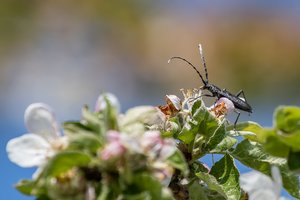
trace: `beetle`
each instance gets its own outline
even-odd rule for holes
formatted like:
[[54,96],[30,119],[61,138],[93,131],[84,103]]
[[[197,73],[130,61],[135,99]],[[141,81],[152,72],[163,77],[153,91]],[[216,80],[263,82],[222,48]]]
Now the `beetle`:
[[[205,60],[203,53],[201,44],[199,44],[199,50],[203,67],[204,67],[205,73],[205,80],[201,74],[193,64],[187,60],[181,57],[176,56],[169,59],[168,64],[171,60],[175,59],[179,59],[185,62],[189,65],[196,71],[200,78],[203,84],[202,88],[203,90],[207,90],[212,94],[207,94],[203,96],[213,97],[217,97],[217,99],[224,97],[228,99],[233,102],[235,108],[250,113],[252,113],[252,108],[248,103],[245,97],[243,90],[241,90],[235,95],[229,92],[225,89],[221,89],[217,86],[208,82],[208,73]],[[234,126],[235,126],[238,120],[240,115],[239,111],[235,110],[235,111],[238,115],[235,121]],[[240,97],[240,95],[243,95],[243,98]]]

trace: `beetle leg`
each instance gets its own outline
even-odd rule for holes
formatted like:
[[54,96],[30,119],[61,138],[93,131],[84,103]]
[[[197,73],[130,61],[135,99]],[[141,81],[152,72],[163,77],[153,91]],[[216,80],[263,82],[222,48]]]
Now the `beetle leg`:
[[237,117],[234,123],[234,128],[236,131],[236,125],[240,116],[241,113],[239,111],[235,110],[236,111],[233,111],[237,113]]
[[247,101],[245,95],[243,91],[244,90],[240,90],[236,95],[238,98],[241,94],[242,95],[246,103]]
[[[245,102],[247,102],[245,95],[243,91],[244,90],[240,90],[236,95],[238,97],[242,94]],[[249,111],[249,115],[250,117],[250,113]]]

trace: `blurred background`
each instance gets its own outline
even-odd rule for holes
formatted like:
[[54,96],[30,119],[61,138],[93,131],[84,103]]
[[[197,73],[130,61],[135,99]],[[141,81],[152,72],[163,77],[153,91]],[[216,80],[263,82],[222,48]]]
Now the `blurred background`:
[[243,89],[254,111],[250,116],[244,113],[240,120],[253,120],[265,126],[272,126],[272,111],[279,105],[300,105],[299,79],[300,73],[300,1],[237,1],[233,0],[223,1],[217,0],[187,1],[173,0],[157,1],[132,0],[88,1],[70,1],[0,0],[0,94],[1,174],[1,188],[0,199],[34,199],[21,195],[12,187],[20,178],[30,178],[34,170],[20,168],[9,161],[6,154],[5,147],[8,140],[26,133],[23,119],[24,111],[30,103],[45,102],[53,108],[59,121],[79,119],[82,105],[89,104],[92,108],[98,96],[103,91],[113,92],[119,99],[124,113],[130,107],[144,104],[157,105],[164,104],[164,95],[169,94],[181,95],[179,88],[196,88],[203,85],[196,73],[184,63],[175,61],[168,64],[167,60],[172,56],[182,56],[198,66],[203,73],[197,44],[202,43],[208,68],[210,82],[235,93]]

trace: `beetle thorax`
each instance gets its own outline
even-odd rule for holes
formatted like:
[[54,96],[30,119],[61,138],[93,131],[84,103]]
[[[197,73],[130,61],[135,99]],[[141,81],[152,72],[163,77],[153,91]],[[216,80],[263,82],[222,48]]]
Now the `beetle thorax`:
[[216,86],[212,84],[207,83],[204,88],[205,89],[206,89],[211,92],[213,96],[218,96],[219,94],[220,89]]

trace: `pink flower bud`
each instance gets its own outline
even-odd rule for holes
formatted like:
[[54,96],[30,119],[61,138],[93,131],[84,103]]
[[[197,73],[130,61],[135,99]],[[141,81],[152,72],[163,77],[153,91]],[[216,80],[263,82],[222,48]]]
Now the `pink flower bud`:
[[160,132],[156,131],[147,131],[143,136],[141,142],[141,144],[144,150],[147,152],[149,151],[156,154],[161,150],[163,144],[163,140],[160,135]]
[[105,147],[100,154],[100,157],[104,160],[108,160],[116,158],[121,156],[125,153],[126,149],[121,143],[120,141],[114,141],[105,146]]
[[119,132],[113,130],[109,130],[111,131],[108,131],[106,137],[109,143],[110,142],[119,141],[121,136]]

